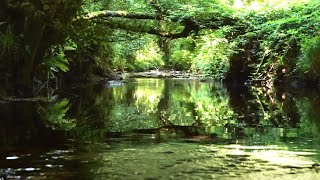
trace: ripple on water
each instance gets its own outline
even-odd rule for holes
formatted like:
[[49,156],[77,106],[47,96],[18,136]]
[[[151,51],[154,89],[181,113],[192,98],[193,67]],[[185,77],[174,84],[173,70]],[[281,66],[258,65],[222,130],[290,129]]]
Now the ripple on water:
[[18,156],[10,156],[6,157],[6,160],[15,160],[19,158]]
[[[27,174],[29,176],[36,174],[43,173],[48,177],[57,177],[62,176],[73,177],[80,172],[71,165],[75,162],[89,162],[87,163],[79,163],[82,169],[86,169],[90,176],[99,179],[170,179],[171,176],[175,179],[204,179],[214,179],[244,177],[264,177],[266,173],[274,175],[282,175],[284,174],[295,175],[309,172],[316,163],[311,159],[319,154],[315,152],[296,152],[284,150],[265,148],[257,148],[260,150],[251,151],[247,151],[219,146],[192,144],[163,143],[161,144],[155,144],[147,146],[135,146],[134,148],[122,147],[107,150],[99,153],[94,152],[85,152],[81,153],[77,152],[77,156],[74,155],[75,151],[63,151],[59,150],[46,153],[37,157],[33,156],[28,157],[29,162],[44,163],[40,166],[25,166],[25,168],[17,168],[13,171],[17,174],[11,173],[13,175]],[[274,161],[268,157],[282,159],[296,160],[283,163]],[[11,155],[6,157],[20,157]],[[303,162],[308,162],[302,166]],[[14,161],[9,158],[8,161]],[[291,166],[287,165],[291,162]]]

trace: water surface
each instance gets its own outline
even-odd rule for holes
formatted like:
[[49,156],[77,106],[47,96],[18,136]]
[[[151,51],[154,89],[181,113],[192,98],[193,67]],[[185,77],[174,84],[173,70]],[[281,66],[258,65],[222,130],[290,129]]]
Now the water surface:
[[49,102],[15,102],[0,105],[0,174],[10,179],[157,179],[265,179],[320,178],[318,173],[320,160],[319,147],[320,117],[318,92],[310,91],[306,92],[289,90],[264,90],[260,88],[235,86],[224,87],[221,83],[181,79],[132,79],[126,85],[104,86],[87,86],[53,91],[48,96]]

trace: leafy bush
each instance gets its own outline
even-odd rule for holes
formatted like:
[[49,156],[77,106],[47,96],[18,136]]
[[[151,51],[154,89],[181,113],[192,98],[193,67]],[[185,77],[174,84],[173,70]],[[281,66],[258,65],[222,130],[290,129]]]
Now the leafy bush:
[[[302,75],[307,73],[301,73],[308,71],[308,59],[300,58],[297,63],[297,59],[301,53],[306,54],[300,50],[306,49],[308,38],[316,35],[319,28],[319,20],[320,15],[318,10],[320,6],[319,0],[311,1],[303,1],[299,0],[287,1],[271,1],[267,0],[259,3],[255,2],[257,6],[250,6],[243,9],[235,15],[242,19],[242,23],[247,24],[244,30],[244,35],[239,36],[234,40],[239,42],[239,46],[245,50],[243,55],[237,58],[242,60],[242,68],[237,68],[239,65],[239,61],[234,61],[231,66],[234,67],[235,71],[246,72],[243,74],[249,74],[248,80],[256,80],[271,81],[293,75],[298,72]],[[299,48],[302,46],[306,46],[304,48]]]
[[127,70],[132,71],[135,69],[133,64],[135,57],[135,53],[136,49],[134,46],[137,44],[134,42],[129,43],[127,42],[119,42],[111,44],[111,51],[112,55],[111,59],[111,65],[113,69],[120,70]]
[[112,68],[116,70],[141,71],[152,69],[158,69],[164,67],[163,54],[155,40],[157,38],[150,36],[145,36],[143,37],[131,40],[123,41],[112,43],[111,47],[112,55],[111,59]]
[[187,50],[178,50],[173,52],[170,59],[170,63],[173,68],[173,69],[178,70],[186,70],[190,69],[192,63],[193,57],[193,53]]
[[217,79],[224,79],[229,69],[229,59],[234,52],[235,44],[222,37],[216,36],[218,35],[214,33],[210,32],[209,33],[200,37],[197,42],[197,46],[195,52],[195,56],[191,68],[194,72],[198,72],[203,73],[209,75],[213,75]]
[[189,70],[191,67],[194,57],[195,42],[194,39],[190,38],[182,38],[173,41],[170,43],[171,55],[169,60],[169,64],[173,69],[178,70]]
[[136,54],[133,66],[134,66],[139,70],[159,69],[164,66],[163,55],[159,47],[155,42],[151,41],[152,42],[149,42],[141,49],[136,52]]
[[303,43],[301,48],[302,54],[302,56],[298,59],[297,66],[297,71],[302,74],[307,74],[311,76],[316,75],[316,76],[320,76],[320,36],[317,36],[317,37],[310,39]]

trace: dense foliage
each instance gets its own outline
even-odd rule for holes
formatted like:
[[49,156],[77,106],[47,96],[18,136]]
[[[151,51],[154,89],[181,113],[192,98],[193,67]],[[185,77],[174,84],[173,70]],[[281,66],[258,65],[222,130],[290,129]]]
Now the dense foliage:
[[[235,57],[241,60],[243,65],[242,70],[250,72],[248,76],[253,80],[263,81],[267,86],[271,86],[275,79],[279,81],[297,76],[301,78],[306,78],[316,80],[315,73],[311,67],[316,66],[317,62],[316,58],[317,54],[316,52],[317,46],[316,40],[319,32],[319,1],[306,1],[305,3],[298,1],[294,1],[288,2],[284,1],[280,1],[279,6],[274,6],[271,8],[268,6],[263,6],[253,11],[249,11],[241,14],[243,20],[247,25],[244,34],[236,38],[242,48],[245,55],[241,54]],[[239,69],[238,64],[234,63],[235,69]]]
[[177,1],[161,0],[103,1],[81,0],[66,1],[62,0],[53,2],[44,0],[30,1],[18,1],[11,0],[2,2],[0,10],[0,56],[1,82],[7,87],[20,90],[22,94],[33,94],[29,91],[37,92],[43,83],[50,83],[54,79],[77,81],[87,81],[98,76],[103,79],[112,77],[112,71],[144,71],[152,69],[168,69],[189,71],[229,81],[252,82],[260,82],[264,85],[272,88],[273,82],[291,81],[296,77],[313,82],[318,81],[320,72],[319,57],[319,1],[298,0],[290,1],[285,0],[243,1],[239,0],[231,1]]
[[[0,66],[1,72],[1,82],[6,85],[10,84],[15,89],[23,90],[22,94],[31,95],[32,85],[36,78],[40,78],[47,73],[43,70],[48,70],[52,67],[60,67],[61,70],[67,70],[67,68],[56,64],[61,63],[67,64],[65,60],[61,60],[61,55],[64,49],[60,47],[65,42],[68,35],[64,30],[68,28],[70,23],[75,17],[81,6],[81,0],[66,1],[62,0],[56,1],[44,0],[28,1],[30,0],[22,1],[9,0],[7,1],[2,1],[0,11],[0,45],[1,51],[0,56],[1,62]],[[45,61],[45,57],[58,60],[54,62],[47,61],[50,68],[43,68],[42,65]]]

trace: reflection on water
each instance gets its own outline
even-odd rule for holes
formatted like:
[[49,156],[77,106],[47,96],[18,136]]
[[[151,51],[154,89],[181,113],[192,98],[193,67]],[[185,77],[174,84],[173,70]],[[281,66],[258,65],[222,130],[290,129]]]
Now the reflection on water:
[[64,90],[49,98],[49,102],[19,102],[0,105],[0,175],[9,179],[23,179],[27,178],[42,179],[180,179],[224,179],[241,178],[245,179],[294,178],[320,178],[318,174],[320,158],[319,145],[320,135],[320,100],[316,92],[302,93],[281,91],[266,91],[262,89],[233,86],[226,88],[219,83],[180,79],[134,79],[124,85],[115,87],[99,86],[91,86]]

